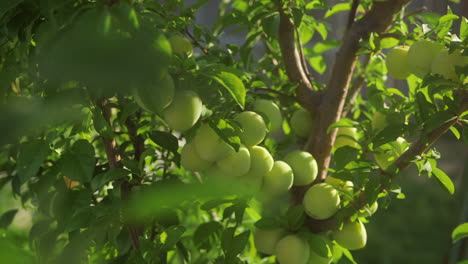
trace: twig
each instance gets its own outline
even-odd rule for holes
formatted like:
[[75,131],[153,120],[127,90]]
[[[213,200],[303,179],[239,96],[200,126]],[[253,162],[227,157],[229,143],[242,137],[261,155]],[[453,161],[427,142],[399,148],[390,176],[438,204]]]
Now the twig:
[[299,53],[301,60],[302,67],[307,77],[310,79],[311,77],[307,64],[304,53],[303,48],[302,42],[300,37],[300,33],[299,32],[298,27],[294,27],[295,29],[296,36],[297,40]]
[[257,87],[253,89],[253,92],[258,93],[260,92],[273,93],[279,96],[287,98],[294,100],[296,100],[296,98],[292,95],[287,94],[277,90],[269,88],[265,88]]
[[192,40],[193,44],[195,44],[203,53],[207,55],[208,54],[208,50],[196,40],[194,36],[192,35],[188,29],[187,25],[185,28],[185,32],[188,37]]
[[279,11],[280,16],[279,31],[279,41],[283,62],[285,66],[286,72],[290,81],[298,84],[296,91],[296,98],[298,102],[310,111],[310,109],[314,109],[314,106],[318,104],[320,97],[317,92],[314,91],[312,84],[308,78],[303,66],[299,52],[296,46],[295,30],[295,26],[293,22],[285,12],[286,11],[280,8]]
[[[341,115],[341,117],[346,117],[348,113],[351,109],[353,104],[360,92],[364,82],[365,78],[365,77],[364,73],[359,73],[358,75],[353,81],[350,87],[348,94],[343,111]],[[362,64],[362,68],[365,70],[370,61],[370,54],[365,54],[364,56],[364,60]]]
[[358,7],[360,3],[360,0],[353,0],[351,8],[349,12],[348,19],[347,23],[346,30],[349,30],[354,22],[355,22],[355,19],[357,12]]

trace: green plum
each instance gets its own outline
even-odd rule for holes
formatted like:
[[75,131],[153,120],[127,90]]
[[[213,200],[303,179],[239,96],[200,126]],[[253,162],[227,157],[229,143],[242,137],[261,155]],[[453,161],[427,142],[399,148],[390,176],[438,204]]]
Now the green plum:
[[200,117],[202,110],[202,102],[198,94],[193,91],[187,90],[176,93],[175,97],[171,104],[163,111],[163,115],[164,119],[170,128],[180,132],[184,132],[192,127],[197,122]]
[[364,224],[358,220],[354,222],[346,222],[341,230],[335,232],[334,237],[335,241],[341,246],[349,250],[356,250],[365,247],[367,240],[367,233]]
[[397,137],[396,141],[385,144],[381,146],[374,150],[374,158],[379,166],[384,170],[386,169],[407,149],[408,145],[405,139],[401,137]]
[[304,151],[297,150],[287,154],[287,155],[284,159],[285,162],[289,164],[293,171],[294,175],[294,185],[302,186],[307,185],[311,183],[316,179],[318,171],[317,163],[313,156],[309,153]]
[[270,132],[274,132],[276,131],[281,127],[282,123],[282,116],[281,112],[279,108],[273,101],[263,99],[259,99],[254,102],[253,106],[253,110],[256,112],[261,113],[267,116],[269,120],[270,124]]
[[420,78],[424,78],[424,76],[430,73],[432,64],[434,59],[437,55],[442,49],[442,47],[439,43],[429,40],[418,40],[411,46],[408,52],[407,58],[407,62],[409,67],[413,74],[414,74]]
[[278,241],[286,235],[286,231],[284,229],[278,228],[274,228],[276,229],[256,229],[255,233],[254,234],[254,243],[257,250],[259,252],[266,254],[271,255],[275,253],[275,249],[278,242]]
[[135,100],[140,107],[148,111],[156,113],[160,113],[167,107],[172,103],[174,96],[175,92],[175,88],[174,83],[172,77],[168,73],[164,73],[157,82],[151,85],[138,86],[133,89],[133,93]]
[[193,52],[193,48],[191,43],[187,38],[177,35],[173,35],[168,38],[171,45],[172,51],[173,53],[178,54],[186,54],[187,56],[191,56]]
[[249,150],[245,146],[241,146],[237,152],[233,152],[229,155],[223,159],[216,162],[218,166],[223,173],[232,177],[237,177],[241,176],[245,174],[249,171],[251,164],[251,159]]
[[307,242],[303,239],[297,235],[288,235],[278,241],[275,250],[275,254],[279,263],[280,264],[306,264],[309,258],[310,252],[310,248]]
[[312,129],[312,118],[310,113],[304,109],[302,108],[298,108],[293,114],[290,121],[291,126],[296,135],[303,138],[306,138],[310,136]]
[[306,214],[315,219],[321,220],[326,219],[334,215],[338,211],[341,200],[338,192],[332,185],[325,183],[320,183],[310,187],[304,195],[303,204]]
[[263,188],[266,192],[274,195],[284,193],[288,191],[292,187],[294,179],[293,171],[290,166],[286,163],[282,161],[275,161],[272,168],[264,177]]
[[200,157],[196,150],[195,144],[194,143],[190,143],[183,146],[181,153],[181,164],[184,168],[189,170],[192,171],[202,171],[208,168],[212,163],[212,162],[204,160]]
[[400,46],[394,48],[390,50],[386,58],[386,65],[388,72],[393,78],[398,79],[406,79],[411,73],[407,60],[408,53],[409,47],[407,46]]
[[240,135],[241,141],[245,146],[250,147],[258,144],[263,141],[266,135],[266,126],[264,121],[262,117],[256,113],[251,111],[245,111],[240,113],[236,116],[234,120],[240,123],[243,130]]
[[353,127],[339,127],[338,130],[334,146],[335,149],[337,149],[344,146],[349,146],[355,148],[359,148],[359,144],[357,142],[357,129]]
[[218,135],[208,124],[202,124],[198,130],[194,139],[194,143],[197,151],[201,158],[208,161],[216,161],[225,158],[235,150],[223,140]]
[[434,59],[432,66],[432,73],[442,75],[444,78],[454,80],[454,81],[458,79],[455,69],[455,66],[465,66],[468,62],[468,56],[463,56],[459,50],[455,51],[451,54],[446,50],[442,50]]

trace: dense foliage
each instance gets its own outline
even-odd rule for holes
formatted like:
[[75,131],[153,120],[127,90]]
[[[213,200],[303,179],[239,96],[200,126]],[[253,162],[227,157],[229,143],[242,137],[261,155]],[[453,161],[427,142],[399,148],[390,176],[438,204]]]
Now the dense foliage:
[[[7,0],[0,3],[0,187],[11,189],[13,195],[34,212],[27,243],[15,243],[8,230],[18,210],[3,211],[0,220],[0,259],[6,263],[273,263],[289,264],[355,263],[352,250],[366,251],[367,234],[365,225],[377,210],[386,210],[393,200],[406,198],[396,180],[408,166],[415,166],[421,175],[431,177],[450,194],[455,194],[455,184],[437,163],[442,154],[431,147],[444,133],[451,133],[463,144],[468,144],[468,19],[450,11],[442,16],[423,11],[406,11],[409,0],[349,0],[333,4],[323,0],[243,0],[221,1],[218,6],[216,23],[208,26],[197,25],[195,16],[210,0],[199,0],[190,5],[180,0],[155,1],[149,0]],[[222,34],[232,30],[244,35],[240,45],[221,43]],[[330,23],[329,18],[346,12],[349,17],[347,24],[339,26]],[[453,239],[458,240],[468,235],[465,223],[454,230]],[[386,85],[390,79],[399,79],[408,88],[401,90]],[[344,31],[342,40],[331,39],[329,32]],[[325,55],[335,54],[334,64],[326,64]],[[328,75],[326,83],[319,76]]]

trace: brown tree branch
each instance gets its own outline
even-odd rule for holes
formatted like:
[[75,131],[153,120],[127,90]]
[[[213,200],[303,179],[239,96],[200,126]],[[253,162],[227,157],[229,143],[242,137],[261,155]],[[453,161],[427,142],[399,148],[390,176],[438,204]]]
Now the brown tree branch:
[[324,180],[327,175],[327,170],[330,164],[332,147],[334,143],[337,131],[334,129],[328,134],[328,128],[340,119],[342,113],[353,71],[355,67],[357,58],[356,55],[360,47],[360,41],[367,39],[370,33],[374,32],[379,33],[385,32],[393,22],[393,15],[411,0],[395,0],[393,1],[376,2],[368,13],[361,19],[355,22],[346,33],[342,41],[342,44],[337,52],[325,93],[317,110],[314,114],[314,118],[313,122],[314,126],[313,133],[307,142],[306,149],[313,154],[318,163],[319,171],[319,180]]
[[285,12],[285,10],[281,9],[279,11],[280,16],[279,31],[279,41],[282,57],[289,80],[294,83],[298,84],[296,92],[297,101],[307,109],[314,109],[314,105],[317,105],[320,99],[317,92],[314,91],[312,84],[308,78],[305,70],[303,66],[302,60],[296,45],[295,26],[291,18]]
[[[424,153],[443,135],[450,129],[450,127],[456,124],[460,121],[459,115],[468,109],[468,94],[464,93],[458,111],[454,114],[454,118],[436,128],[427,134],[421,134],[418,140],[411,144],[411,146],[388,168],[396,168],[398,173],[404,170],[411,164],[411,162],[415,157]],[[333,230],[337,228],[337,226],[334,218],[331,218],[323,220],[318,220],[310,218],[307,218],[305,224],[312,232],[318,233],[327,230]],[[353,207],[357,210],[361,209],[368,203],[364,192],[361,192],[349,206]],[[390,177],[390,180],[394,178],[396,174],[381,170],[381,177]],[[389,187],[384,184],[380,188],[380,192],[383,192]]]
[[[119,152],[115,138],[110,138],[103,136],[102,138],[107,158],[108,158],[110,168],[123,168],[123,164],[121,162],[121,156]],[[128,223],[125,224],[131,238],[132,246],[134,249],[138,249],[140,246],[138,237],[140,232],[139,232],[137,227]],[[104,119],[108,124],[111,128],[111,110],[108,106],[108,102],[105,98],[100,100],[98,100],[97,104],[102,111]],[[123,180],[120,185],[121,197],[122,200],[128,200],[131,189],[130,182]]]
[[348,19],[347,23],[346,30],[349,30],[354,22],[357,14],[357,10],[359,6],[360,2],[360,0],[353,0],[352,3],[351,8],[348,15]]

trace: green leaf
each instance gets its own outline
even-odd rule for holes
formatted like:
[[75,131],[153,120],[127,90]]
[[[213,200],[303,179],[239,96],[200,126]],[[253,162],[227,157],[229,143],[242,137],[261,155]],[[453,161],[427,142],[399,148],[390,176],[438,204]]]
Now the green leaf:
[[18,211],[18,209],[12,209],[2,214],[2,215],[0,218],[0,228],[6,229],[12,222],[15,216]]
[[319,55],[317,56],[312,56],[308,58],[308,61],[311,67],[320,74],[323,74],[326,70],[327,66],[323,56]]
[[209,244],[209,239],[215,236],[218,236],[223,227],[220,223],[216,222],[207,222],[209,223],[204,223],[199,226],[196,230],[193,236],[194,243],[197,248],[204,249],[210,248]]
[[91,181],[96,162],[94,150],[93,146],[89,142],[85,140],[77,140],[73,145],[68,151],[63,154],[59,161],[60,166],[62,174],[72,180],[84,183]]
[[250,231],[246,231],[234,237],[232,243],[230,250],[230,254],[235,255],[241,253],[246,246],[248,242],[250,235]]
[[240,129],[235,123],[231,122],[228,123],[227,121],[222,119],[217,119],[219,120],[210,120],[209,122],[209,126],[227,143],[232,147],[233,147],[236,152],[238,151],[240,147],[241,141],[238,135],[239,135],[239,129]]
[[350,10],[351,6],[351,2],[347,2],[349,3],[339,3],[335,5],[330,9],[327,11],[324,17],[325,18],[327,18],[336,14],[340,12],[341,12],[345,11]]
[[455,192],[455,188],[453,183],[449,176],[443,171],[441,169],[437,168],[433,168],[433,174],[439,181],[447,190],[449,193],[453,195]]
[[14,8],[18,5],[24,1],[25,0],[3,0],[1,1],[0,2],[0,18],[2,18],[4,14],[5,14],[10,10]]
[[178,139],[171,133],[163,131],[155,131],[150,134],[150,139],[155,143],[163,148],[175,153],[178,151]]
[[213,79],[225,88],[226,88],[228,92],[232,95],[233,98],[243,110],[245,105],[246,89],[241,79],[234,74],[230,72],[222,71],[217,71],[213,75],[209,76]]
[[461,239],[468,237],[468,223],[464,223],[459,225],[453,230],[452,235],[452,239],[453,243],[454,243]]
[[16,168],[18,172],[19,179],[21,184],[27,181],[31,177],[35,175],[38,171],[42,163],[46,158],[49,152],[49,147],[46,141],[42,140],[38,140],[21,144],[20,148]]
[[304,207],[301,205],[296,205],[296,206],[289,208],[287,214],[288,228],[291,230],[297,230],[302,227],[303,223],[304,223],[305,217]]
[[460,30],[459,34],[461,39],[464,40],[468,35],[468,19],[464,17],[462,17],[460,26]]
[[186,230],[185,227],[181,226],[172,226],[165,230],[167,237],[164,243],[165,245],[166,250],[170,250],[174,248],[174,247],[181,239]]
[[109,170],[103,173],[99,174],[94,177],[93,178],[91,182],[91,187],[94,192],[109,182],[128,176],[130,173],[129,171],[125,169],[115,168],[110,168]]
[[451,125],[450,130],[455,137],[459,140],[461,136],[461,135],[457,128],[453,126],[452,127]]
[[439,18],[439,24],[442,24],[450,21],[455,20],[459,18],[460,17],[454,14],[446,14]]
[[266,229],[264,230],[270,229],[274,229],[280,227],[280,223],[276,219],[269,217],[263,217],[255,223],[255,227],[259,228],[260,229]]
[[406,125],[402,124],[404,125],[394,125],[385,127],[384,129],[377,134],[373,141],[374,147],[374,149],[377,148],[382,145],[396,140],[399,136],[403,135],[406,130]]
[[25,264],[34,263],[33,259],[29,253],[18,246],[8,239],[4,237],[0,237],[0,258],[2,262],[2,263],[15,264]]
[[320,256],[326,258],[330,257],[332,253],[329,246],[326,241],[322,236],[311,233],[309,233],[307,238],[310,246],[315,253]]
[[349,146],[343,146],[345,147],[338,148],[333,155],[333,161],[335,164],[337,170],[339,170],[343,169],[346,165],[352,161],[357,160],[357,155],[359,154],[360,150]]

